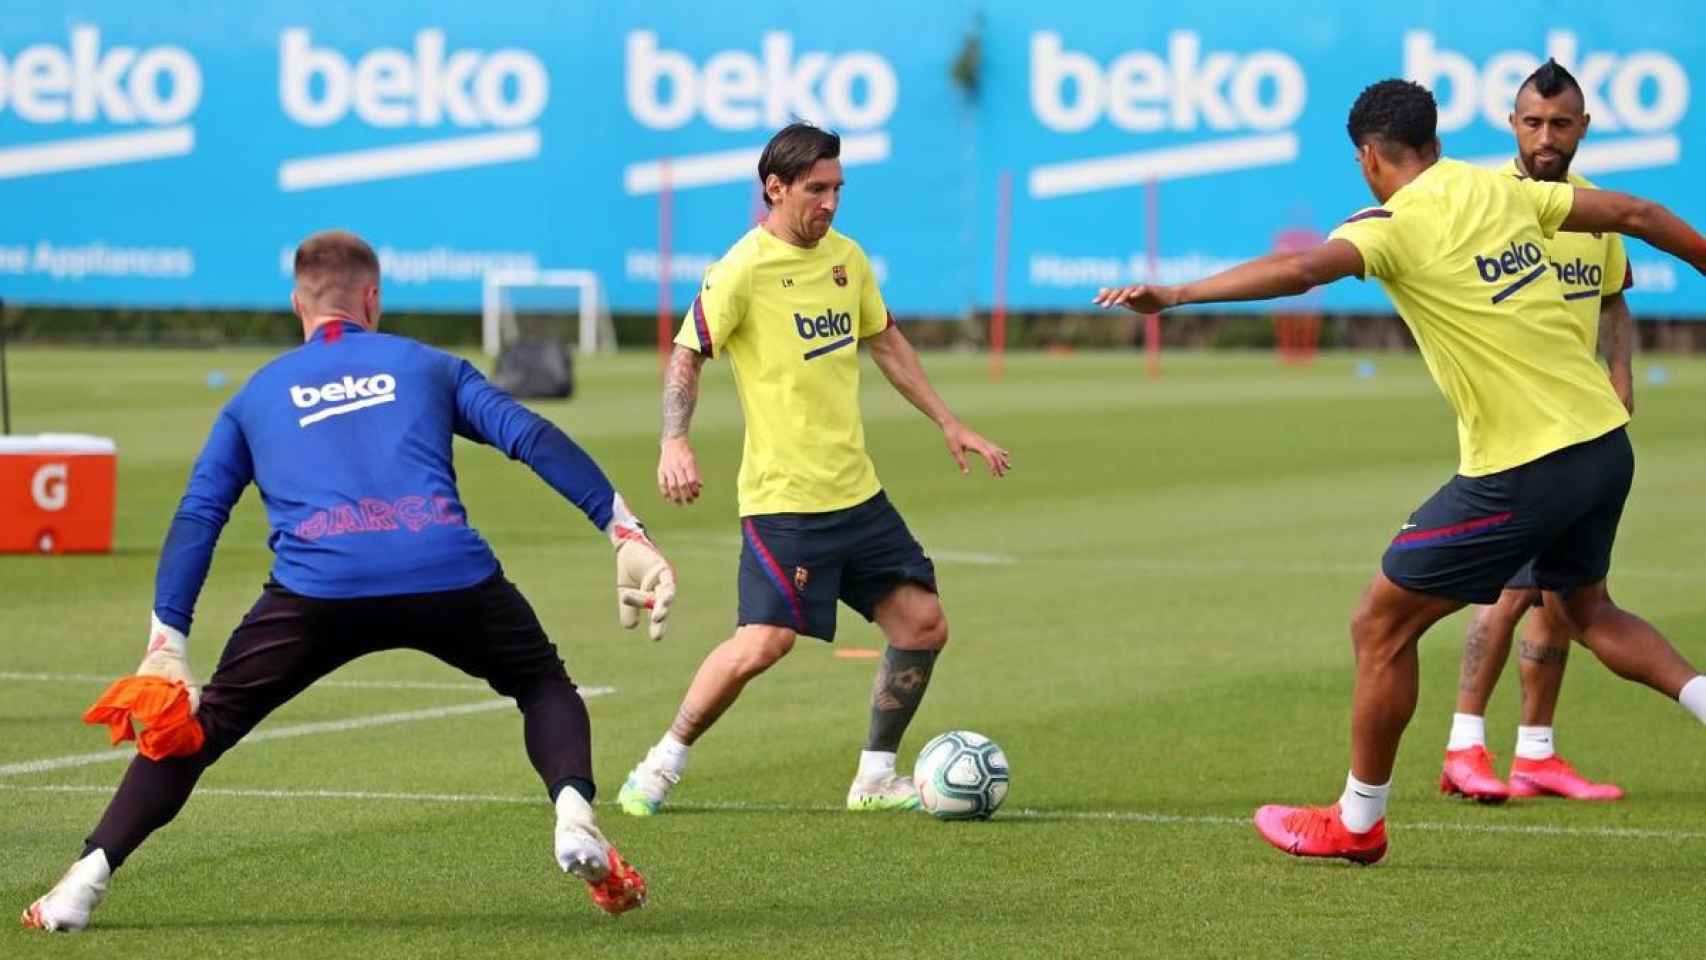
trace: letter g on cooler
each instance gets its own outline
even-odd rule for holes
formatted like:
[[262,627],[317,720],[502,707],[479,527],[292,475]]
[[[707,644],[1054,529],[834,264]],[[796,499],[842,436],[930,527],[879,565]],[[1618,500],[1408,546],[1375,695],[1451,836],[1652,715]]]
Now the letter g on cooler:
[[64,509],[69,501],[68,464],[63,463],[46,463],[36,470],[31,480],[31,495],[36,506],[45,511],[56,512]]

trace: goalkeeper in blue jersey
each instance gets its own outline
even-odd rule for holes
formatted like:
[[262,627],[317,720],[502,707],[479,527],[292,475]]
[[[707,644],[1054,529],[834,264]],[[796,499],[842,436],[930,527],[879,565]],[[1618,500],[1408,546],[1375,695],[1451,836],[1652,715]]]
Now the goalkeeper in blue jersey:
[[[607,534],[616,550],[620,619],[633,627],[647,610],[654,640],[664,632],[675,589],[673,572],[595,462],[557,427],[520,405],[459,358],[377,330],[380,313],[379,263],[370,245],[350,233],[333,231],[312,235],[295,251],[293,304],[307,342],[259,370],[217,416],[161,550],[149,642],[138,676],[180,682],[190,695],[202,743],[187,755],[135,758],[81,854],[59,884],[24,911],[24,925],[47,930],[81,930],[104,894],[110,876],[151,833],[174,819],[205,770],[274,710],[341,665],[369,653],[394,649],[420,650],[489,683],[498,694],[514,698],[524,718],[526,752],[556,805],[555,856],[563,870],[588,883],[599,907],[616,914],[644,902],[644,881],[610,846],[595,824],[588,710],[527,601],[506,578],[488,544],[468,523],[451,468],[454,435],[491,445],[526,464]],[[193,609],[230,510],[252,482],[266,505],[275,562],[259,600],[231,635],[209,684],[198,692],[186,664]]]

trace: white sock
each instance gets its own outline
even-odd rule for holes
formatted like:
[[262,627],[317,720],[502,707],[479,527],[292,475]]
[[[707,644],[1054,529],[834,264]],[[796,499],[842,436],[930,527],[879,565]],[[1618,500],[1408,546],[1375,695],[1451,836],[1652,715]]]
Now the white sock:
[[897,754],[893,752],[863,750],[860,755],[858,777],[862,778],[894,773],[896,769]]
[[1384,817],[1391,782],[1377,786],[1366,784],[1355,778],[1354,774],[1348,774],[1345,789],[1339,801],[1341,819],[1347,829],[1354,833],[1365,833]]
[[104,850],[98,848],[76,862],[70,872],[82,883],[100,892],[104,892],[112,872]]
[[595,827],[595,815],[592,807],[578,791],[572,788],[564,788],[559,793],[555,803],[558,824],[569,823],[581,826]]
[[1546,760],[1555,754],[1554,731],[1551,726],[1531,726],[1519,725],[1517,741],[1514,754],[1518,758],[1529,760]]
[[1680,704],[1702,722],[1706,724],[1706,675],[1699,675],[1687,682],[1679,693],[1678,700]]
[[1483,716],[1461,713],[1454,713],[1447,746],[1447,751],[1456,751],[1478,746],[1485,747],[1485,722]]
[[651,751],[651,756],[656,759],[663,768],[674,774],[679,775],[684,771],[688,759],[689,745],[681,741],[671,732],[667,732]]

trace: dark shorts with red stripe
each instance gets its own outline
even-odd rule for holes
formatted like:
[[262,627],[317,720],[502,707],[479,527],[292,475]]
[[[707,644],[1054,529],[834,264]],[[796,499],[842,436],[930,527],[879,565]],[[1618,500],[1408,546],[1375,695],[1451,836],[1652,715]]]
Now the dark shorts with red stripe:
[[1562,592],[1599,582],[1608,575],[1615,534],[1633,478],[1633,454],[1625,429],[1619,428],[1596,439],[1568,447],[1512,469],[1481,477],[1456,476],[1410,516],[1383,556],[1384,575],[1406,589],[1470,603],[1489,604],[1531,563],[1531,584],[1545,590]]
[[821,513],[781,513],[742,517],[743,544],[739,572],[738,625],[760,624],[786,627],[803,635],[834,641],[837,600],[844,602],[867,620],[873,620],[876,606],[902,584],[916,583],[935,593],[937,587],[934,566],[883,492],[851,508]]

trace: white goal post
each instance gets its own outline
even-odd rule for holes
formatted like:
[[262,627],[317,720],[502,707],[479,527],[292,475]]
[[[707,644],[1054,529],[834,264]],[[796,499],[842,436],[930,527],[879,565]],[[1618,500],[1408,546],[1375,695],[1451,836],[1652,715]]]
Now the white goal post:
[[614,350],[615,344],[614,331],[606,308],[601,281],[595,272],[580,269],[491,270],[484,275],[482,305],[482,347],[487,356],[497,357],[505,344],[517,336],[516,310],[510,292],[515,290],[551,288],[576,291],[578,320],[577,352],[588,355],[601,349]]

